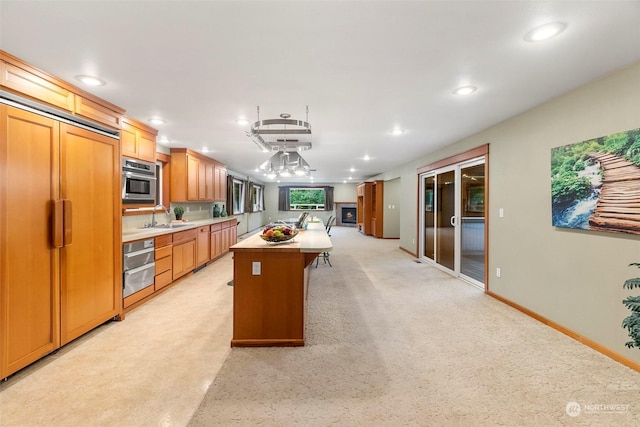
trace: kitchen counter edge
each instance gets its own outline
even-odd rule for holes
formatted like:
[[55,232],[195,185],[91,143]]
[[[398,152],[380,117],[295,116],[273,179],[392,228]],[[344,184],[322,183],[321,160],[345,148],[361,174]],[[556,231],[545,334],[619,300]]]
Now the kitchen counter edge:
[[181,226],[174,228],[141,228],[122,230],[122,243],[126,243],[134,241],[146,239],[163,235],[194,229],[202,226],[206,226],[218,223],[225,222],[236,219],[238,221],[237,217],[233,216],[228,216],[226,217],[210,218],[199,220],[190,221]]

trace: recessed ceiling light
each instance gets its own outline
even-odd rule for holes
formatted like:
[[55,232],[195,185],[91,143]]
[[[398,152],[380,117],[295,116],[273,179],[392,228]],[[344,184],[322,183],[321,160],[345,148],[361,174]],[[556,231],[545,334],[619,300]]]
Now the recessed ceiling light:
[[349,176],[348,179],[351,180],[353,179],[352,176]]
[[203,147],[201,151],[204,152],[208,152],[209,151],[207,147]]
[[87,85],[94,86],[100,86],[107,85],[105,81],[97,77],[86,75],[79,75],[75,78],[79,81]]
[[243,126],[250,124],[249,123],[249,121],[247,119],[241,118],[237,120],[237,124]]
[[346,180],[342,180],[344,181],[342,182],[346,184],[347,181]]
[[404,131],[406,130],[395,128],[397,129],[392,130],[391,133],[391,134],[396,135],[400,135],[406,132]]
[[351,172],[355,172],[355,168],[352,167],[352,169],[351,167],[349,171]]
[[165,144],[169,144],[170,142],[169,138],[166,136],[160,136],[158,139],[158,143]]
[[365,162],[366,161],[370,160],[370,156],[369,155],[365,155],[364,158]]
[[530,31],[524,36],[524,40],[530,42],[534,42],[546,40],[559,34],[567,28],[567,24],[562,22],[554,22],[552,23],[548,23],[535,28]]
[[453,92],[454,94],[459,95],[467,95],[472,93],[476,91],[477,87],[469,85],[465,86],[464,86],[456,88]]
[[165,123],[166,122],[162,119],[157,117],[154,117],[148,120],[153,124],[160,125]]

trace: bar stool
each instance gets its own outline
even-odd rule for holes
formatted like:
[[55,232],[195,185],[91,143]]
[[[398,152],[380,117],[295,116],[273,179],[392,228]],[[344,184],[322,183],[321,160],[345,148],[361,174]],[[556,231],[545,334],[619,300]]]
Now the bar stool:
[[[322,257],[324,264],[328,263],[332,268],[332,265],[330,261],[330,253],[328,252],[321,252],[316,259],[316,268],[318,267],[319,261]],[[335,221],[336,218],[332,217],[330,217],[327,223],[326,228],[327,235],[330,236],[330,231],[332,226]]]

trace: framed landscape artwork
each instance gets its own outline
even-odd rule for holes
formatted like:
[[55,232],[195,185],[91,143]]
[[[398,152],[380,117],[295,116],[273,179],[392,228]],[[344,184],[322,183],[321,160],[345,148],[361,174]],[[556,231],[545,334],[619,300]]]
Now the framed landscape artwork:
[[558,227],[640,234],[640,130],[639,128],[551,149],[551,161],[552,225]]

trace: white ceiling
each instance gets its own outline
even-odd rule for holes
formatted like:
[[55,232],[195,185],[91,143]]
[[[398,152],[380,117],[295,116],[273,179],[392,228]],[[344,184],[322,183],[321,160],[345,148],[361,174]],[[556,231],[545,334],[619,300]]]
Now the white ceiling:
[[[85,89],[127,110],[128,115],[142,121],[160,115],[167,123],[155,127],[172,141],[170,146],[210,150],[207,155],[227,163],[232,170],[267,181],[253,170],[272,154],[261,152],[235,121],[241,116],[256,121],[256,106],[260,106],[260,119],[277,118],[282,112],[304,121],[307,104],[313,133],[313,149],[302,154],[315,171],[315,182],[359,181],[391,169],[490,126],[627,65],[640,61],[640,1],[259,1],[0,1],[0,48],[48,72],[81,86],[73,77],[80,74],[97,75],[108,82],[107,86]],[[569,25],[561,35],[545,42],[527,43],[522,38],[530,28],[552,21],[563,21]],[[452,95],[452,90],[463,84],[473,84],[479,89],[467,97]],[[400,137],[389,134],[395,126],[407,130]]]

